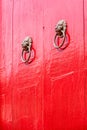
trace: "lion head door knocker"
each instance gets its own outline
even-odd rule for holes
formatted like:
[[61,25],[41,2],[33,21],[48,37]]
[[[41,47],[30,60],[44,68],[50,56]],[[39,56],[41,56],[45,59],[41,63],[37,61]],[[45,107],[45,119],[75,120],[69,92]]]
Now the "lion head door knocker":
[[[65,20],[60,20],[57,24],[55,28],[55,32],[56,32],[54,39],[54,47],[58,49],[61,49],[62,45],[63,46],[66,39],[66,38],[67,24]],[[58,43],[59,38],[61,41],[61,43]]]
[[[22,45],[22,62],[28,63],[30,59],[31,56],[32,46],[33,41],[31,37],[26,37],[23,41],[21,45]],[[28,56],[26,56],[27,53]]]

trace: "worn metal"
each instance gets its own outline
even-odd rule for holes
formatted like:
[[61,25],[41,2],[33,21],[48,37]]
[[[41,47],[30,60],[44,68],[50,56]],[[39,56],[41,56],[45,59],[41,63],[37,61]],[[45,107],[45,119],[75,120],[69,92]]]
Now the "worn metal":
[[[31,54],[32,45],[33,41],[31,37],[26,37],[22,43],[22,61],[24,62],[28,62],[30,58]],[[28,58],[26,58],[28,59],[24,58],[24,53],[28,53]]]
[[[58,49],[62,47],[65,41],[66,36],[67,24],[65,20],[60,20],[57,24],[55,28],[56,36],[55,34],[54,41],[54,47]],[[57,44],[57,38],[62,38],[62,41],[60,45]]]

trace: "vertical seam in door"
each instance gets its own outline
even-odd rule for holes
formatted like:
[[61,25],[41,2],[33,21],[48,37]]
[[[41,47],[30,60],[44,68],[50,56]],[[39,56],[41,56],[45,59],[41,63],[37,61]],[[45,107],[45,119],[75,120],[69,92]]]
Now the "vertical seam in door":
[[[12,0],[12,81],[14,80],[13,75],[13,26],[14,14],[14,0]],[[13,120],[13,82],[12,83],[12,88],[11,91],[12,89],[11,95],[12,93],[11,97],[12,105],[12,130],[14,129],[13,125],[14,127]]]
[[83,0],[83,38],[84,50],[84,70],[85,68],[85,9],[84,8],[85,8],[84,4],[84,0]]
[[[85,115],[86,111],[86,78],[85,65],[85,0],[83,0],[83,37],[84,51],[84,125],[85,123],[85,117],[86,113]],[[84,128],[85,130],[85,125]]]
[[43,47],[42,45],[43,49],[43,79],[42,77],[43,81],[42,96],[42,111],[43,109],[42,116],[42,130],[44,130],[44,91],[45,83],[44,85],[45,81],[45,62],[44,64],[45,60],[45,55],[44,51],[45,53],[44,42],[44,0],[43,1],[43,28],[42,26],[43,34]]

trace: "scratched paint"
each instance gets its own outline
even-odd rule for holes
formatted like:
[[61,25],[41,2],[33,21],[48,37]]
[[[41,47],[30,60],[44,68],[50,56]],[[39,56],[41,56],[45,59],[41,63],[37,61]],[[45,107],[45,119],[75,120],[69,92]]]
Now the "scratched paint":
[[[87,24],[87,14],[86,7],[87,3],[86,0],[79,0],[77,5],[77,0],[66,0],[68,1],[63,0],[61,1],[57,0],[53,1],[40,0],[8,0],[0,1],[0,31],[0,42],[1,40],[0,47],[1,48],[0,55],[0,130],[86,130],[87,126],[86,97],[87,93],[86,88],[86,77],[87,73],[86,66],[86,52],[87,32],[86,28]],[[55,34],[55,26],[59,20],[64,19],[67,21],[68,28],[67,31],[70,41],[70,42],[66,49],[62,50],[58,50],[54,48],[53,43],[54,38]],[[35,50],[35,58],[30,64],[26,64],[22,63],[21,58],[21,50],[22,52],[21,44],[26,36],[31,36],[33,39],[33,47]]]

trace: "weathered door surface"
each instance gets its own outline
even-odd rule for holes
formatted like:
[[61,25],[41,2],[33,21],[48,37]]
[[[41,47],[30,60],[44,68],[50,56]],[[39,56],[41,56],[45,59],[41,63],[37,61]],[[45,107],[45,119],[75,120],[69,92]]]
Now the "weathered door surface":
[[[87,99],[87,83],[86,79],[87,71],[87,63],[86,59],[87,55],[87,44],[86,46],[87,38],[87,12],[86,10],[87,4],[86,0],[54,0],[8,0],[0,1],[0,48],[1,48],[0,55],[0,130],[87,130]],[[59,20],[63,19],[67,21],[67,29],[69,40],[69,45],[64,49],[60,50],[56,49],[53,45],[55,34],[55,26]],[[30,64],[26,64],[21,61],[21,55],[22,49],[21,44],[27,35],[33,37],[34,59]]]

